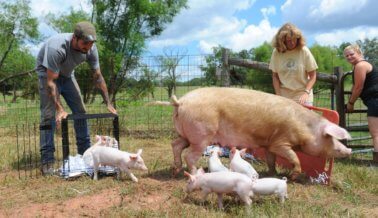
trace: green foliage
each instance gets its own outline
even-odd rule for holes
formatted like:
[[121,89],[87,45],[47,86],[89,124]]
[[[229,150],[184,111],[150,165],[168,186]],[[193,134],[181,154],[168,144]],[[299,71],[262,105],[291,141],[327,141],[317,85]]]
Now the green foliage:
[[205,74],[205,84],[209,86],[212,86],[217,84],[217,78],[216,74],[217,68],[219,68],[220,67],[222,63],[221,61],[222,55],[222,49],[224,48],[219,45],[218,47],[213,47],[213,54],[211,54],[205,57],[205,59],[206,65],[201,65],[200,68]]
[[366,38],[366,39],[362,41],[360,40],[357,41],[357,44],[359,44],[366,60],[367,60],[375,66],[378,67],[378,38],[376,37],[372,39],[370,39]]
[[126,84],[126,73],[136,68],[138,59],[145,47],[145,40],[152,37],[160,34],[164,29],[166,24],[172,22],[173,18],[182,8],[186,6],[186,0],[159,0],[155,1],[143,0],[122,0],[120,1],[108,0],[102,1],[94,1],[94,13],[98,27],[98,31],[102,37],[103,50],[102,53],[105,68],[104,70],[106,75],[109,75],[111,81],[109,89],[109,93],[115,98],[116,93]]
[[75,11],[72,7],[67,15],[58,15],[51,13],[46,14],[46,19],[49,25],[56,31],[60,33],[73,33],[75,24],[78,22],[83,21],[89,21],[90,17],[88,13],[83,10],[79,10]]
[[28,0],[16,0],[10,3],[4,2],[0,2],[0,34],[1,40],[7,40],[5,41],[1,41],[1,46],[5,46],[3,43],[11,43],[15,40],[21,44],[25,42],[24,40],[33,40],[38,39],[39,35],[37,28],[38,24],[37,19],[31,16],[31,10]]
[[[5,78],[10,76],[16,74],[32,70],[34,68],[35,62],[29,51],[25,46],[25,42],[34,42],[39,40],[39,33],[37,29],[38,24],[37,19],[31,16],[31,10],[29,6],[29,1],[23,0],[17,0],[10,2],[0,2],[0,77]],[[34,95],[37,90],[34,84],[30,83],[30,77],[25,76],[21,77],[16,77],[11,81],[6,81],[0,85],[1,92],[5,95],[11,90],[13,91],[13,101],[16,101],[18,96],[16,92],[18,90],[23,90],[23,95],[25,96]]]
[[[271,74],[263,72],[256,70],[250,70],[246,78],[246,85],[253,88],[271,93],[273,93],[272,78]],[[271,55],[273,51],[273,48],[270,43],[264,42],[261,46],[254,48],[251,49],[251,51],[253,58],[252,60],[262,62],[268,63],[270,60]]]
[[158,62],[161,67],[160,69],[160,73],[163,77],[163,85],[167,87],[167,91],[169,97],[176,92],[177,82],[180,78],[181,76],[177,71],[177,67],[179,66],[180,62],[185,56],[184,54],[180,54],[179,50],[174,51],[174,49],[165,49],[164,54],[165,55],[160,55],[156,57],[157,62]]
[[129,79],[128,86],[128,91],[130,92],[130,96],[131,100],[138,100],[142,99],[150,94],[151,94],[152,98],[154,98],[155,82],[158,75],[158,74],[145,66],[141,68],[141,74],[143,75],[138,75],[138,79]]
[[264,62],[268,63],[270,60],[271,55],[273,51],[271,44],[264,42],[262,45],[252,49],[251,53],[253,54],[253,60],[256,61]]
[[[231,85],[235,86],[236,85],[244,86],[245,85],[256,88],[255,86],[259,83],[268,91],[271,89],[271,75],[266,74],[259,71],[248,69],[243,67],[231,66],[230,69],[230,77]],[[221,46],[213,47],[213,53],[205,58],[206,64],[199,67],[206,74],[204,79],[206,85],[215,85],[219,83],[216,74],[218,68],[218,72],[222,64],[222,49],[225,49]],[[272,48],[269,43],[265,42],[264,44],[256,48],[253,48],[249,50],[243,50],[239,52],[233,52],[229,49],[229,56],[239,58],[256,61],[264,62],[268,62],[270,58],[272,52]],[[269,86],[266,86],[266,83],[269,83]]]
[[334,71],[334,67],[338,66],[343,68],[345,71],[345,69],[349,69],[349,65],[344,58],[343,55],[340,55],[340,51],[338,48],[334,47],[326,46],[322,46],[315,44],[310,49],[318,65],[318,72],[327,73],[332,74]]

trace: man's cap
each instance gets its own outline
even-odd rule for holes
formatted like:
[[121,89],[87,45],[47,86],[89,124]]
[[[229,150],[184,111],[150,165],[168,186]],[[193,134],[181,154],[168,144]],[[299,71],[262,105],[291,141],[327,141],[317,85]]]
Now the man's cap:
[[76,24],[74,31],[75,36],[87,42],[91,42],[96,41],[96,31],[94,26],[92,23],[85,21],[83,21]]

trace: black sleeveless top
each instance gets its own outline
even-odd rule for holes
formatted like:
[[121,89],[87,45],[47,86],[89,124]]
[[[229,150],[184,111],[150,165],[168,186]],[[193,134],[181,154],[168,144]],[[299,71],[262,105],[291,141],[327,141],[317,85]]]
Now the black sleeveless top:
[[[366,74],[366,77],[364,82],[364,86],[362,91],[360,95],[360,98],[364,101],[365,101],[373,97],[378,97],[378,69],[373,64],[372,67],[373,67],[371,72]],[[353,78],[353,82],[354,80],[354,71],[352,72]],[[367,60],[363,60],[361,61],[365,61]]]

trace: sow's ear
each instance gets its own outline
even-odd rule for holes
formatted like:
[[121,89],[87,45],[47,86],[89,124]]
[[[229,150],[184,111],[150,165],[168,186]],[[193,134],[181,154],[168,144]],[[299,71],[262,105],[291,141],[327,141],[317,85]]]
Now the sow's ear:
[[346,139],[351,139],[351,137],[349,133],[343,128],[342,128],[335,124],[329,122],[324,126],[324,130],[323,131],[324,135],[329,135],[337,139],[337,140]]

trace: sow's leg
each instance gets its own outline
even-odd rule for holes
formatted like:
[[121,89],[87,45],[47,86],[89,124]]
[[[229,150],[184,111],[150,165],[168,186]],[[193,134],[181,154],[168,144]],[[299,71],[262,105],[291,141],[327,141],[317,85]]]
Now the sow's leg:
[[301,168],[299,159],[295,152],[291,148],[290,146],[272,146],[270,150],[272,152],[278,155],[278,154],[282,157],[289,161],[290,163],[294,165],[294,167],[291,175],[291,179],[294,180],[298,177],[301,172]]
[[186,165],[187,163],[188,170],[190,170],[191,174],[196,174],[196,167],[195,165],[202,155],[202,154],[206,147],[206,146],[210,143],[206,140],[198,144],[192,144],[189,151],[185,157]]
[[275,153],[271,152],[270,151],[266,149],[265,152],[267,164],[269,169],[268,174],[271,176],[278,174],[277,173],[275,165],[276,161],[276,157]]
[[182,169],[182,161],[181,156],[182,152],[185,148],[189,146],[189,142],[185,139],[181,137],[180,137],[176,139],[171,143],[174,158],[173,169],[173,175],[176,176]]

